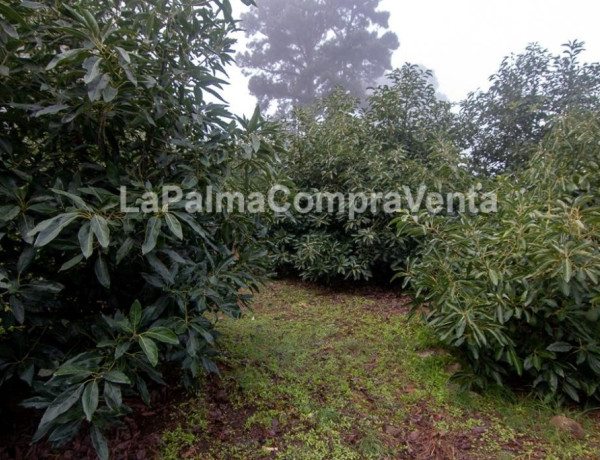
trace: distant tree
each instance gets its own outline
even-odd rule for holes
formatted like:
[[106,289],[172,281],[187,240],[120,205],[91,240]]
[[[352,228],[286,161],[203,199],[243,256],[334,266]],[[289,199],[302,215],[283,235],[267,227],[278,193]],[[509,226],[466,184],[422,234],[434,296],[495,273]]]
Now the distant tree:
[[439,98],[435,86],[437,82],[432,72],[419,65],[406,63],[401,67],[386,75],[385,83],[374,89],[364,116],[370,125],[370,142],[378,142],[382,151],[401,149],[408,158],[426,160],[437,139],[455,139],[455,117],[451,111],[452,104]]
[[491,85],[487,91],[472,93],[461,104],[460,115],[463,147],[469,150],[473,167],[477,170],[494,174],[521,168],[527,162],[543,137],[547,134],[551,119],[556,115],[574,111],[600,110],[600,63],[579,63],[578,56],[584,49],[583,42],[573,41],[564,45],[565,49],[561,55],[553,55],[536,44],[530,44],[522,54],[508,56],[503,60],[498,72],[490,77]]
[[367,87],[375,84],[376,80],[391,68],[391,53],[400,46],[395,33],[387,31],[389,12],[376,11],[380,0],[261,0],[256,8],[242,16],[242,26],[250,40],[247,51],[238,55],[238,60],[246,75],[251,76],[249,86],[251,93],[257,97],[263,109],[272,106],[285,109],[293,105],[305,106],[313,102],[314,98],[326,96],[337,86],[341,86],[353,96],[363,98]]

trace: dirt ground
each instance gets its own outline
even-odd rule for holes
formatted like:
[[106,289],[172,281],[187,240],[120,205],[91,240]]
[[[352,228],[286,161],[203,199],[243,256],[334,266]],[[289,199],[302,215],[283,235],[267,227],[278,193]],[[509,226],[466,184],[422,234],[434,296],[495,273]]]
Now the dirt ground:
[[[113,459],[180,458],[216,459],[327,458],[437,459],[528,458],[600,458],[600,421],[597,412],[569,414],[584,425],[587,435],[581,442],[558,432],[547,423],[556,410],[521,396],[478,395],[459,391],[449,383],[449,370],[457,363],[430,336],[417,319],[408,319],[408,298],[388,289],[359,287],[330,289],[288,281],[272,282],[257,298],[254,308],[241,321],[224,320],[221,325],[223,337],[218,365],[222,374],[203,377],[199,390],[191,393],[176,386],[176,375],[166,378],[173,386],[151,388],[152,405],[148,406],[137,400],[125,401],[134,410],[106,434]],[[68,445],[55,449],[47,442],[29,445],[39,414],[13,406],[3,415],[0,449],[0,459],[73,459],[96,458],[86,429]]]

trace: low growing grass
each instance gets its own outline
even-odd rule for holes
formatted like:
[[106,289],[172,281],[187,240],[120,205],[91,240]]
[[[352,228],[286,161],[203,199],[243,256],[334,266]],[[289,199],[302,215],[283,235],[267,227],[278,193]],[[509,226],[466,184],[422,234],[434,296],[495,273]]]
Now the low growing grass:
[[[181,422],[176,429],[164,432],[162,458],[243,459],[336,459],[460,458],[473,459],[533,458],[578,459],[600,458],[599,422],[596,416],[551,407],[536,400],[504,392],[481,395],[462,391],[448,382],[454,359],[438,345],[418,319],[409,319],[402,299],[382,292],[343,293],[291,282],[271,283],[258,297],[253,310],[240,320],[224,320],[222,324],[222,377],[208,385],[174,414]],[[550,417],[562,413],[579,421],[587,433],[585,440],[576,440],[550,426]]]

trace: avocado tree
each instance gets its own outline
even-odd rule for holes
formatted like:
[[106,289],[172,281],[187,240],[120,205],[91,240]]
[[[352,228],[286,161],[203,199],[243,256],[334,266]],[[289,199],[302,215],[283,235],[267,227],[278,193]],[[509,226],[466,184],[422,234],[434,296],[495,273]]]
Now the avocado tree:
[[100,457],[108,456],[103,430],[127,410],[123,397],[137,394],[149,402],[148,382],[164,383],[160,368],[169,361],[178,364],[187,385],[193,385],[200,371],[217,371],[211,358],[217,333],[214,326],[220,314],[238,317],[264,275],[264,253],[255,236],[263,230],[263,218],[225,209],[193,214],[180,202],[163,196],[164,186],[176,186],[185,194],[195,190],[244,188],[244,193],[270,180],[273,167],[272,128],[258,116],[237,122],[224,106],[209,101],[208,94],[219,95],[223,67],[232,61],[234,21],[229,0],[174,0],[95,2],[48,2],[1,2],[0,7],[0,255],[0,386],[24,381],[33,395],[23,405],[44,410],[34,441],[44,438],[59,444],[71,438],[82,426],[87,424]]
[[487,91],[471,93],[461,104],[460,117],[462,146],[468,151],[473,168],[480,173],[496,174],[523,168],[536,150],[540,141],[548,132],[551,118],[572,111],[591,111],[600,109],[600,64],[580,62],[580,55],[584,50],[584,43],[575,40],[564,45],[564,52],[560,55],[554,55],[536,44],[529,45],[523,53],[509,56],[504,59],[497,73],[490,77],[491,85]]
[[[485,389],[491,385],[517,385],[535,392],[549,400],[587,402],[597,402],[599,398],[600,356],[600,252],[598,242],[600,219],[599,170],[600,121],[597,111],[560,116],[551,121],[548,133],[524,169],[518,173],[496,177],[486,186],[497,193],[497,212],[471,214],[435,215],[425,212],[403,215],[396,220],[401,235],[416,237],[420,248],[401,275],[414,292],[414,311],[424,312],[425,319],[438,338],[459,356],[465,366],[454,377],[467,386]],[[436,180],[448,177],[443,171],[435,171]]]
[[[286,172],[301,191],[314,193],[321,210],[316,207],[310,212],[291,212],[281,217],[272,229],[275,261],[281,270],[292,269],[303,278],[328,282],[338,279],[390,281],[393,267],[401,266],[414,248],[411,240],[398,236],[390,224],[397,208],[409,206],[404,186],[410,189],[408,196],[416,199],[421,182],[418,172],[424,168],[439,167],[452,168],[461,160],[450,141],[454,117],[449,103],[438,100],[428,72],[415,65],[406,64],[387,75],[388,83],[375,88],[364,104],[341,89],[307,107],[297,109],[291,118],[289,147],[282,157]],[[318,193],[338,195],[338,198],[318,197]],[[353,193],[357,201],[350,199]]]

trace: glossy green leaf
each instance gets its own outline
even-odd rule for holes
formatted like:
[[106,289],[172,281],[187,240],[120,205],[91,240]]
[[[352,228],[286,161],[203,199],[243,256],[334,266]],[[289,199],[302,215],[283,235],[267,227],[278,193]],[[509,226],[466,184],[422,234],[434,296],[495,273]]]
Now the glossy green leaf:
[[131,323],[134,328],[136,328],[140,323],[142,316],[142,308],[141,304],[137,299],[132,305],[130,310],[129,317]]
[[116,370],[112,370],[103,374],[104,379],[110,382],[117,384],[121,384],[130,385],[131,381],[127,375],[120,371]]
[[176,334],[171,330],[167,328],[163,327],[157,327],[150,329],[142,334],[145,336],[160,342],[175,345],[179,345],[179,340]]
[[69,50],[68,50],[57,55],[52,59],[46,67],[46,70],[51,70],[55,68],[59,64],[72,59],[76,57],[82,53],[87,52],[87,49],[83,48],[78,48]]
[[22,274],[31,264],[35,258],[36,254],[36,249],[30,246],[27,246],[20,255],[17,262],[17,270],[19,274]]
[[103,61],[100,57],[93,55],[88,58],[83,62],[83,66],[87,71],[83,78],[83,82],[86,84],[89,84],[100,76],[102,71],[101,66]]
[[79,213],[70,213],[64,213],[42,222],[29,232],[30,237],[38,234],[34,244],[35,247],[42,247],[48,244],[56,238],[60,234],[62,230],[79,217]]
[[182,229],[181,224],[175,215],[171,213],[166,213],[164,217],[166,222],[169,229],[178,239],[183,240],[183,233]]
[[158,363],[158,349],[154,341],[148,337],[141,335],[138,340],[141,348],[150,363],[154,368]]
[[69,387],[50,403],[43,415],[38,426],[38,429],[33,439],[35,443],[47,432],[48,426],[51,423],[59,416],[66,412],[80,400],[85,385],[75,385],[70,387]]
[[52,188],[54,189],[49,189],[55,194],[67,197],[78,209],[82,209],[84,210],[91,211],[91,208],[85,202],[81,197],[69,192],[63,190]]
[[102,97],[103,93],[108,86],[110,82],[110,76],[106,74],[103,74],[98,76],[92,81],[88,84],[88,89],[87,93],[90,101],[94,102],[99,100]]
[[68,261],[66,262],[60,267],[59,272],[67,271],[81,263],[83,261],[84,257],[81,253],[72,258]]
[[101,429],[93,422],[90,429],[90,433],[93,445],[100,460],[109,460],[109,452],[108,445],[106,439],[102,433]]
[[90,221],[91,229],[96,237],[101,247],[106,248],[110,245],[110,231],[107,220],[102,216],[95,214]]
[[571,351],[574,347],[571,345],[567,343],[563,342],[555,342],[546,348],[548,351],[562,353]]
[[86,259],[90,257],[93,253],[93,234],[91,230],[91,225],[88,221],[80,227],[78,234],[78,239],[80,247],[82,254]]
[[129,254],[135,243],[135,241],[131,238],[129,237],[125,239],[125,240],[117,252],[116,257],[116,261],[117,265],[120,264],[123,259]]
[[9,305],[12,313],[16,320],[19,324],[23,324],[25,320],[25,307],[22,301],[13,294],[9,299]]
[[10,37],[15,39],[19,39],[19,35],[15,29],[11,24],[4,21],[4,20],[0,19],[0,28]]
[[86,385],[82,395],[82,404],[84,413],[88,422],[92,420],[93,416],[97,409],[99,401],[99,389],[97,381],[94,380]]
[[162,224],[162,220],[156,216],[152,216],[148,221],[146,228],[145,240],[142,246],[142,254],[147,254],[153,250],[156,246],[161,229]]
[[104,398],[109,408],[113,410],[117,410],[120,409],[123,403],[122,400],[122,392],[120,386],[111,383],[106,381],[104,385]]
[[46,115],[53,115],[65,110],[69,108],[69,106],[62,104],[55,104],[57,105],[48,106],[42,109],[35,112],[34,115],[36,117],[40,117]]
[[100,284],[105,288],[109,289],[111,284],[109,268],[105,259],[102,255],[99,254],[95,264],[95,271],[96,277]]

